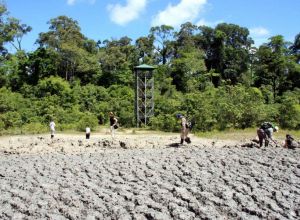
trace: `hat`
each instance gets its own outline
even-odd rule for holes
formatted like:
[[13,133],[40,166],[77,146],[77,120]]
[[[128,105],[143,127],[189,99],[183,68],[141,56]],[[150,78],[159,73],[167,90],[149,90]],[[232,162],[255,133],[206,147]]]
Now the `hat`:
[[274,128],[275,131],[278,131],[279,129],[278,125],[277,127],[276,125]]

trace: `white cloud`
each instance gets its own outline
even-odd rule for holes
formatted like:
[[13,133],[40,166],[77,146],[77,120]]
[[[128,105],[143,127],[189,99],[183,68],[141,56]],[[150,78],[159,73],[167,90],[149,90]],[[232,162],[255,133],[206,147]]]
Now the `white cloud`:
[[71,5],[75,4],[76,0],[67,0],[67,4],[70,5]]
[[251,38],[255,41],[254,42],[255,47],[258,47],[265,43],[267,43],[269,38],[268,37],[262,38],[253,37]]
[[249,29],[250,31],[250,33],[251,35],[259,37],[260,35],[260,37],[263,36],[268,36],[270,34],[269,30],[265,29],[267,28],[260,27],[257,27]]
[[67,4],[69,5],[73,5],[77,2],[88,2],[89,4],[93,4],[97,1],[95,0],[67,0]]
[[257,47],[263,44],[264,43],[268,42],[268,38],[270,37],[270,31],[268,29],[261,27],[253,27],[255,28],[250,28],[249,31],[250,31],[250,35],[254,41],[255,42],[255,46],[257,46]]
[[139,17],[141,12],[145,9],[147,2],[147,0],[127,0],[125,7],[119,4],[112,5],[108,5],[108,7],[107,8],[110,13],[110,19],[115,23],[120,25],[124,25],[138,18]]
[[175,5],[173,5],[169,4],[167,8],[163,11],[161,11],[153,18],[152,22],[152,26],[167,25],[174,26],[172,27],[177,27],[184,23],[189,21],[191,22],[198,17],[204,5],[206,4],[207,0],[181,0],[179,4]]
[[203,19],[199,20],[196,24],[197,26],[201,26],[206,25],[204,26],[214,27],[219,24],[221,23],[225,23],[224,22],[223,20],[220,20],[213,22],[206,21],[205,19]]

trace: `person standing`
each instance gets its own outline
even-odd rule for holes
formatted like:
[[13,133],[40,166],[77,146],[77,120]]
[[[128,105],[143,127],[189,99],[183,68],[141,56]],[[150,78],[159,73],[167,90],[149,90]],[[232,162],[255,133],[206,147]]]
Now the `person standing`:
[[50,126],[51,138],[52,140],[54,138],[55,130],[55,126],[56,126],[54,121],[52,119],[49,125]]
[[181,139],[180,145],[181,143],[182,145],[185,140],[187,143],[191,143],[191,141],[189,137],[188,138],[189,128],[186,118],[181,114],[177,114],[176,116],[179,120],[180,119],[181,131],[180,135]]
[[115,136],[115,129],[119,128],[118,127],[117,123],[118,121],[113,112],[111,112],[109,113],[110,121],[110,129],[112,138],[116,137]]
[[86,139],[90,139],[90,134],[91,130],[90,127],[86,127]]

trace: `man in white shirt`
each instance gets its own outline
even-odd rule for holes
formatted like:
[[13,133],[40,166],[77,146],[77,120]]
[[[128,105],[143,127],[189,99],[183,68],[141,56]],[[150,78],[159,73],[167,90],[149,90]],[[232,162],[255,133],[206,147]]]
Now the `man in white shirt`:
[[91,131],[89,127],[86,127],[86,139],[90,139],[90,133]]
[[50,126],[51,138],[52,140],[54,138],[55,128],[55,122],[52,120],[49,125]]

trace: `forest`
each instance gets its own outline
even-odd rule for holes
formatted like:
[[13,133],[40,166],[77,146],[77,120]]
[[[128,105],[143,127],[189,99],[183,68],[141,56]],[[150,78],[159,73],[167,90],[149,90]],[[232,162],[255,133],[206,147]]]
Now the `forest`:
[[[171,26],[163,25],[150,28],[148,35],[139,37],[134,41],[126,36],[119,39],[104,39],[96,41],[83,35],[78,21],[66,16],[59,16],[48,21],[49,28],[47,32],[41,32],[36,40],[37,50],[26,52],[22,47],[22,38],[32,30],[29,24],[24,24],[17,18],[12,17],[4,4],[0,5],[0,134],[25,133],[35,133],[47,131],[50,119],[54,119],[58,130],[83,130],[87,125],[94,129],[101,125],[108,124],[108,112],[113,111],[117,116],[121,127],[135,127],[134,100],[134,67],[143,64],[154,66],[155,92],[155,109],[149,125],[150,129],[165,131],[174,131],[179,128],[176,113],[182,113],[195,122],[194,131],[204,131],[253,128],[264,121],[274,122],[282,128],[295,130],[300,128],[300,32],[295,37],[294,42],[287,42],[282,35],[271,36],[267,42],[256,48],[247,27],[222,22],[215,27],[197,26],[189,22],[182,24],[178,30]],[[15,49],[13,53],[8,50],[8,45],[12,45]]]

